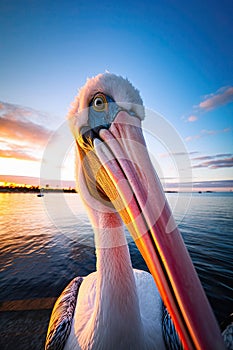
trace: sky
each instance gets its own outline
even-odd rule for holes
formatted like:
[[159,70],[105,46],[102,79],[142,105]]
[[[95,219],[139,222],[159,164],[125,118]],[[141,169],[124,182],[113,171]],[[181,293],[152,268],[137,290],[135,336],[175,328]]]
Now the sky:
[[[0,6],[0,174],[7,179],[7,175],[16,176],[25,176],[36,178],[41,176],[41,162],[48,140],[61,132],[69,107],[80,87],[84,85],[87,78],[106,71],[127,77],[140,92],[146,108],[163,117],[166,125],[174,131],[174,147],[167,148],[165,140],[158,141],[160,133],[154,119],[148,119],[147,130],[156,130],[153,139],[148,141],[148,146],[152,153],[162,178],[168,187],[177,182],[187,181],[194,184],[194,188],[210,188],[227,189],[232,188],[233,144],[233,34],[232,18],[233,14],[233,5],[231,0],[216,1],[210,0],[174,1],[170,0],[146,1],[86,1],[2,0]],[[65,180],[74,180],[73,152],[72,142],[69,138],[61,165],[61,177]],[[192,176],[185,180],[177,175],[181,153],[185,153],[189,158]],[[176,152],[176,142],[178,138],[183,144],[183,152]]]

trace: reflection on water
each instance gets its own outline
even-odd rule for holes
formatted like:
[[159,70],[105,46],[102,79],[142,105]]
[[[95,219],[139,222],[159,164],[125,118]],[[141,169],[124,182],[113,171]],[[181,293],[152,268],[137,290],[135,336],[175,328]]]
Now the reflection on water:
[[[85,275],[95,270],[95,253],[92,228],[78,194],[46,194],[42,199],[33,194],[0,193],[0,208],[1,212],[0,223],[1,254],[0,267],[1,288],[0,293],[0,301],[53,297],[57,296],[73,277],[79,275]],[[231,284],[232,278],[232,258],[233,196],[229,194],[195,194],[191,196],[187,194],[180,195],[177,201],[178,194],[167,194],[168,199],[174,210],[175,217],[203,285],[219,321],[233,311],[232,301],[233,301]],[[133,265],[137,268],[146,269],[144,262],[133,242],[129,239]]]

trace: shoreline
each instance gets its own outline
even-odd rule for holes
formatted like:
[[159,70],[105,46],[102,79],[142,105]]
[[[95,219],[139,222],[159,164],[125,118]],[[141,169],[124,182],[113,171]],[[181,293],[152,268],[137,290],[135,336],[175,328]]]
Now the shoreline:
[[65,189],[57,188],[46,188],[46,189],[33,186],[29,187],[25,186],[20,187],[16,186],[13,187],[9,186],[0,186],[0,193],[33,193],[38,194],[43,193],[43,194],[52,192],[57,193],[63,192],[68,193],[77,193],[75,189],[73,188],[63,188]]
[[[27,193],[42,194],[42,196],[47,193],[78,193],[75,188],[49,188],[47,189],[35,187],[34,186],[30,187],[11,187],[5,186],[7,187],[0,186],[0,193]],[[204,190],[184,191],[168,190],[164,190],[164,193],[173,194],[171,193],[180,194],[190,193],[193,194],[202,194],[221,193],[233,193],[233,190],[223,190],[219,191],[213,190]]]

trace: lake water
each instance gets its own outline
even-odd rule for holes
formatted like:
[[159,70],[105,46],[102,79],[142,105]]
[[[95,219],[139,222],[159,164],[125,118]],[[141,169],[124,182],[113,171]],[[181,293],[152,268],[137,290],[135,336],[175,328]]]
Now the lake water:
[[[63,289],[72,278],[78,275],[85,275],[95,270],[95,253],[92,228],[78,194],[53,194],[49,193],[40,199],[34,194],[0,193],[0,240],[1,244],[0,277],[1,284],[0,295],[0,301],[19,300],[58,296]],[[233,311],[232,264],[233,250],[233,193],[203,193],[201,194],[167,194],[168,199],[174,211],[174,214],[197,271],[217,318],[219,323]],[[133,266],[140,269],[148,269],[129,235],[128,237]]]

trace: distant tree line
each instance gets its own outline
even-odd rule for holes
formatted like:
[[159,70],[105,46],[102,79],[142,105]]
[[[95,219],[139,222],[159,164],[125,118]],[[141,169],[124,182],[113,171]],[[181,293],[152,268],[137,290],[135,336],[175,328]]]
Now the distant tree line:
[[18,186],[13,184],[9,184],[9,185],[0,186],[0,192],[4,192],[9,193],[13,192],[20,193],[28,193],[30,192],[35,193],[39,193],[44,192],[42,193],[53,192],[58,192],[75,193],[76,191],[75,189],[70,187],[68,188],[61,189],[57,188],[51,188],[47,186],[46,187],[45,189],[38,186],[27,186],[29,185],[22,186]]

